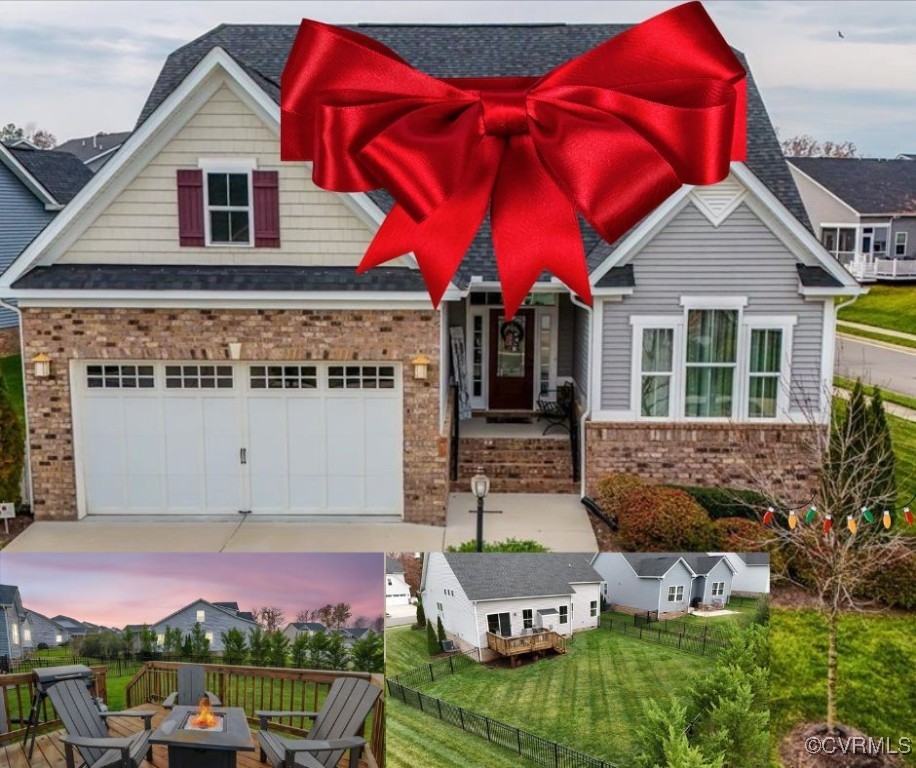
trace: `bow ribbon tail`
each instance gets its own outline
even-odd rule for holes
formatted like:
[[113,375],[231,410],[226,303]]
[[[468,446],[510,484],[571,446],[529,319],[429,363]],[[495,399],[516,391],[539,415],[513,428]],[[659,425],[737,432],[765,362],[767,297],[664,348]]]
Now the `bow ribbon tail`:
[[357,269],[359,274],[388,261],[412,252],[415,256],[434,305],[438,306],[443,295],[484,219],[497,171],[500,167],[501,141],[485,136],[479,143],[467,172],[453,193],[436,209],[421,221],[414,220],[400,204],[395,205],[382,224]]
[[494,247],[507,320],[512,318],[532,286],[544,271],[549,271],[586,302],[591,304],[591,293],[585,254],[575,208],[545,170],[530,135],[514,135],[509,139],[493,192],[491,211]]

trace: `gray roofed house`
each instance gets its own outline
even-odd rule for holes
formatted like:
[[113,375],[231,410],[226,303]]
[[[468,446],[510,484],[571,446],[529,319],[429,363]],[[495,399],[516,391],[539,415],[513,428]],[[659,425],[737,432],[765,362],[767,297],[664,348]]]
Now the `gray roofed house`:
[[24,646],[29,649],[37,649],[42,643],[50,649],[59,646],[69,641],[69,635],[65,629],[51,619],[33,610],[26,608],[25,612],[29,627],[29,636]]
[[745,552],[741,553],[709,553],[715,555],[725,555],[735,572],[732,581],[732,594],[755,597],[761,595],[768,594],[770,590],[770,555],[766,552]]
[[71,139],[57,146],[57,151],[68,152],[76,157],[93,173],[97,172],[126,141],[131,131],[110,133],[100,132],[95,135]]
[[[221,25],[170,53],[148,95],[134,130],[62,215],[34,239],[0,279],[0,296],[22,306],[30,359],[53,337],[55,375],[27,392],[30,429],[44,437],[28,446],[36,518],[164,514],[295,514],[307,522],[331,514],[365,522],[384,518],[444,526],[449,504],[466,511],[468,482],[479,465],[487,465],[493,493],[591,494],[600,475],[637,466],[650,478],[665,482],[688,468],[697,484],[755,483],[750,467],[763,449],[778,457],[761,471],[785,478],[802,494],[816,478],[816,466],[806,468],[809,420],[829,421],[835,299],[862,293],[861,285],[817,242],[752,75],[748,80],[748,154],[720,184],[682,188],[611,245],[579,221],[594,299],[590,308],[553,278],[543,274],[513,320],[506,317],[486,219],[438,308],[432,305],[415,258],[409,253],[359,276],[355,271],[394,200],[387,192],[335,193],[314,186],[308,164],[280,161],[279,81],[296,25]],[[539,75],[628,28],[620,24],[372,25],[353,26],[435,77]],[[686,351],[709,346],[729,366],[717,389],[697,375]],[[136,434],[134,407],[150,420],[149,434]],[[521,432],[530,441],[521,460],[509,438]],[[449,386],[454,382],[461,419],[451,420]],[[61,405],[53,420],[40,405],[50,396]],[[200,469],[179,479],[170,468],[190,463]],[[721,325],[728,330],[712,339],[707,329]],[[111,338],[131,340],[114,351]],[[698,449],[711,460],[695,464]]]
[[801,157],[788,158],[789,166],[798,186],[815,231],[827,250],[855,276],[864,281],[916,280],[916,163],[902,156],[896,159]]
[[555,553],[535,554],[527,553],[483,554],[449,553],[444,556],[468,598],[473,601],[504,599],[522,597],[569,595],[573,590],[572,584],[594,583],[602,580],[592,567],[587,555]]
[[0,657],[5,657],[9,660],[14,660],[22,658],[25,647],[25,632],[27,624],[27,616],[22,604],[21,596],[17,586],[0,584]]
[[66,631],[71,638],[89,634],[92,630],[88,624],[64,615],[57,615],[51,618],[51,621],[60,626]]
[[231,629],[237,629],[247,636],[250,631],[261,626],[249,617],[251,613],[239,611],[227,606],[238,605],[230,602],[214,603],[200,598],[151,624],[150,628],[157,633],[159,645],[163,644],[166,627],[180,630],[186,635],[193,629],[195,624],[200,625],[210,643],[210,650],[220,654],[224,649],[221,634]]
[[313,636],[318,633],[322,633],[327,631],[327,627],[321,622],[300,622],[291,622],[284,628],[283,633],[292,643],[295,639],[301,635]]

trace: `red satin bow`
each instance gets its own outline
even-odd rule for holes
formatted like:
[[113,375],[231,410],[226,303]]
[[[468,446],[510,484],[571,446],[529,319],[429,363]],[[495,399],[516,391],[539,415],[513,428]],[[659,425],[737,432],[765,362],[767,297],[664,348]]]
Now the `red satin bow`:
[[348,193],[386,188],[397,202],[379,229],[357,271],[361,272],[413,251],[434,303],[438,304],[489,208],[498,270],[507,316],[512,316],[542,272],[550,271],[587,302],[591,300],[589,277],[576,211],[609,243],[618,238],[684,184],[716,184],[727,175],[730,159],[745,159],[745,71],[698,1],[655,16],[540,77],[509,78],[437,79],[415,69],[382,44],[361,34],[304,19],[282,75],[281,158],[313,161],[313,180],[322,188]]

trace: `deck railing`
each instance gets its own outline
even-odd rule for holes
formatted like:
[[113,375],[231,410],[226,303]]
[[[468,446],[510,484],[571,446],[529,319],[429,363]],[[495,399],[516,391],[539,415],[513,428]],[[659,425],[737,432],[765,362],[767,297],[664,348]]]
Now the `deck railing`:
[[508,637],[488,632],[487,637],[488,648],[503,656],[511,656],[519,654],[536,652],[553,649],[559,652],[565,652],[567,638],[553,631],[536,632],[526,635]]
[[[31,709],[34,692],[34,678],[31,672],[21,672],[16,674],[0,675],[0,744],[20,738],[24,735]],[[45,697],[39,712],[40,730],[59,727],[60,723],[49,700]],[[105,666],[92,666],[93,678],[93,696],[107,701],[106,670]]]
[[[241,707],[252,722],[256,722],[255,711],[260,710],[303,711],[319,711],[332,684],[341,677],[352,677],[370,680],[384,690],[384,681],[381,675],[353,672],[235,666],[220,664],[202,664],[206,674],[206,688],[216,694],[224,706]],[[131,708],[150,703],[159,704],[171,693],[177,689],[177,670],[183,664],[172,662],[147,662],[128,684],[126,690],[127,707]],[[364,754],[366,764],[371,768],[384,765],[384,701],[380,696],[366,723],[368,748]],[[308,718],[285,719],[282,724],[271,725],[272,729],[284,730],[301,736],[308,731],[311,722]]]

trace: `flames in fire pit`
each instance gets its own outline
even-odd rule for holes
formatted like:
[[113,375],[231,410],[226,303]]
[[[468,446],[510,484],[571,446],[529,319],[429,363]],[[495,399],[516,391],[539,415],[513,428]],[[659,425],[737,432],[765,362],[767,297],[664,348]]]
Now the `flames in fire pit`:
[[211,730],[220,728],[222,724],[222,717],[213,712],[209,698],[204,697],[200,700],[198,714],[190,716],[187,721],[187,727],[194,730]]

